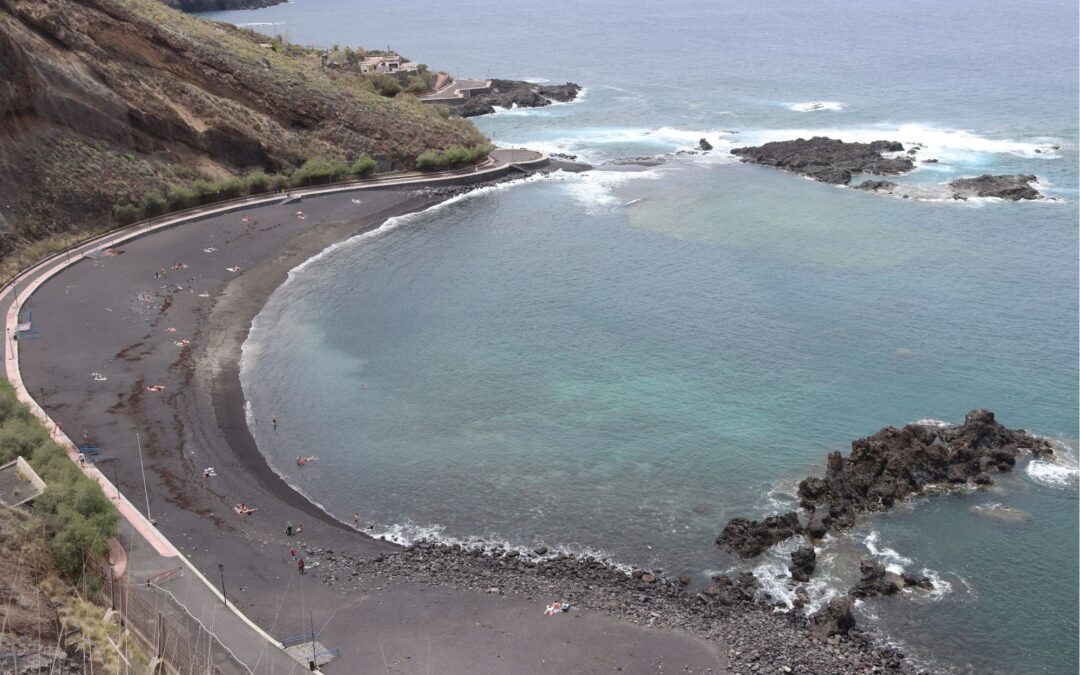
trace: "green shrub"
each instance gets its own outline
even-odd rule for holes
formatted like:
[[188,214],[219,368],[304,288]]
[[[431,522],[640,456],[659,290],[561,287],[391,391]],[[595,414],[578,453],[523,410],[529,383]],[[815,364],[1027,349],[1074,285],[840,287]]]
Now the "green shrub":
[[163,196],[157,192],[151,192],[144,194],[139,203],[139,209],[144,217],[151,217],[164,213],[167,207],[167,202]]
[[197,179],[191,183],[189,187],[195,194],[197,204],[201,205],[210,203],[216,200],[218,188],[214,183],[204,179]]
[[426,150],[417,157],[416,167],[424,171],[449,169],[476,162],[490,154],[493,147],[485,144],[467,148],[457,145],[453,145],[442,151],[432,150]]
[[377,161],[367,155],[361,155],[358,159],[353,162],[350,168],[350,173],[355,176],[369,176],[375,173],[377,166]]
[[256,170],[246,175],[244,178],[245,187],[248,194],[257,194],[269,191],[271,186],[271,177],[262,170]]
[[222,181],[217,184],[218,190],[218,199],[229,199],[241,196],[245,193],[245,185],[242,179],[235,177],[231,177]]
[[166,196],[170,210],[177,210],[191,207],[197,205],[198,199],[196,192],[191,187],[177,186],[170,188]]
[[272,191],[280,191],[286,189],[289,185],[289,177],[283,174],[274,174],[270,179],[269,189]]
[[310,185],[320,183],[328,183],[348,175],[350,168],[345,162],[330,159],[323,157],[316,157],[308,160],[291,175],[291,183],[296,186]]
[[129,203],[122,203],[114,206],[114,215],[121,225],[126,225],[135,222],[139,217],[139,208]]
[[413,75],[408,77],[405,90],[409,93],[418,94],[426,93],[429,89],[427,78],[421,75]]
[[369,78],[377,92],[386,97],[392,98],[401,92],[402,88],[398,80],[395,78],[385,74],[375,74]]

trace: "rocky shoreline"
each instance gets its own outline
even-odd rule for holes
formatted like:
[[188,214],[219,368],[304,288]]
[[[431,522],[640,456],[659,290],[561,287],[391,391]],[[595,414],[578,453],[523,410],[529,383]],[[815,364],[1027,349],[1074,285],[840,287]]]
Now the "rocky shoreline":
[[422,541],[392,553],[361,558],[318,547],[303,548],[305,559],[320,561],[312,571],[319,581],[344,594],[400,579],[501,595],[522,596],[536,604],[537,613],[553,602],[568,603],[570,612],[582,607],[648,627],[681,629],[710,640],[723,639],[728,646],[727,667],[733,673],[782,673],[921,672],[900,651],[875,645],[870,636],[855,629],[848,604],[846,613],[833,606],[808,619],[797,612],[778,612],[749,572],[732,579],[718,574],[703,592],[688,591],[689,577],[669,578],[660,570],[635,569],[628,573],[594,557],[550,552],[543,547],[527,553],[499,546],[483,547]]
[[495,113],[496,107],[506,109],[515,108],[535,108],[548,106],[555,102],[573,102],[582,90],[582,86],[570,82],[560,85],[543,85],[522,81],[514,80],[492,79],[490,91],[472,94],[465,102],[453,109],[454,113],[462,117],[470,117]]

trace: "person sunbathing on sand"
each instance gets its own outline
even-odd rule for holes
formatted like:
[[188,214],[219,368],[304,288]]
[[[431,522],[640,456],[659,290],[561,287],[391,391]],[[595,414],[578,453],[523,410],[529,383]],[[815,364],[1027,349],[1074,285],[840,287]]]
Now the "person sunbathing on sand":
[[150,386],[146,387],[147,392],[159,393],[164,390],[165,386],[158,384]]

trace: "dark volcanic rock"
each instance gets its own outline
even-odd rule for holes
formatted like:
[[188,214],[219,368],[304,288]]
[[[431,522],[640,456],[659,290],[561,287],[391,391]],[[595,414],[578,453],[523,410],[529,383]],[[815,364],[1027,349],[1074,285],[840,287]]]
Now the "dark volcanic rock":
[[881,564],[869,559],[863,559],[860,564],[860,570],[862,577],[859,583],[851,589],[850,594],[855,597],[870,597],[888,595],[892,595],[907,587],[914,587],[929,590],[933,590],[933,584],[927,577],[905,573],[899,574],[889,571]]
[[855,625],[855,621],[852,612],[853,600],[848,597],[839,597],[832,600],[823,608],[810,617],[808,628],[811,634],[816,638],[825,642],[831,635],[848,635]]
[[805,527],[800,526],[798,516],[793,512],[759,521],[737,518],[730,520],[716,541],[746,558],[758,555],[774,544],[802,532],[813,538],[822,538],[828,531],[851,528],[860,513],[888,510],[897,501],[921,492],[931,485],[971,483],[982,486],[993,483],[989,471],[1011,471],[1021,450],[1026,450],[1037,456],[1053,455],[1050,443],[1018,429],[1008,429],[996,421],[991,411],[979,409],[968,413],[963,424],[952,426],[909,424],[900,429],[888,426],[871,436],[853,441],[851,454],[846,458],[836,451],[828,456],[825,478],[809,477],[800,482],[798,490],[801,505],[810,513]]
[[985,174],[975,178],[956,179],[948,184],[954,191],[953,197],[959,199],[971,197],[995,197],[1012,201],[1040,199],[1042,195],[1029,184],[1038,180],[1034,175],[993,175]]
[[752,605],[760,584],[751,572],[743,572],[734,580],[725,575],[717,575],[712,577],[713,583],[702,592],[703,601],[709,604],[725,606]]
[[580,84],[568,83],[561,85],[542,85],[521,81],[494,79],[491,83],[491,91],[482,93],[475,93],[462,104],[452,109],[455,114],[464,117],[469,117],[493,113],[496,106],[504,108],[519,107],[530,108],[547,106],[554,102],[566,102],[573,101],[581,90]]
[[853,187],[856,189],[867,191],[883,191],[890,192],[897,187],[896,183],[891,181],[873,180],[867,180]]
[[919,492],[932,484],[983,482],[990,480],[986,472],[1011,470],[1021,449],[1029,450],[1037,456],[1053,454],[1049,443],[1019,430],[1008,429],[996,421],[991,411],[975,410],[967,414],[963,425],[943,427],[910,424],[900,429],[888,426],[872,436],[854,441],[851,454],[845,459],[838,451],[829,455],[825,479],[810,476],[799,484],[799,495],[804,506],[813,509],[809,531],[815,536],[820,536],[821,528],[844,528],[853,525],[856,513],[887,510],[898,500]]
[[855,173],[882,175],[893,175],[912,171],[915,163],[908,157],[885,158],[881,153],[903,151],[901,143],[890,141],[875,141],[871,143],[849,143],[824,137],[814,137],[808,140],[803,139],[767,143],[761,146],[737,148],[730,151],[744,161],[779,168],[806,176],[821,182],[847,185]]
[[743,518],[735,518],[729,521],[716,541],[744,558],[756,557],[772,545],[802,532],[798,517],[795,511],[776,516],[770,516],[761,521],[753,521]]
[[713,149],[713,146],[704,138],[699,139],[699,148],[704,151],[709,151]]
[[805,582],[809,580],[815,569],[816,565],[816,553],[813,547],[804,546],[791,553],[792,565],[788,567],[792,577],[795,581]]

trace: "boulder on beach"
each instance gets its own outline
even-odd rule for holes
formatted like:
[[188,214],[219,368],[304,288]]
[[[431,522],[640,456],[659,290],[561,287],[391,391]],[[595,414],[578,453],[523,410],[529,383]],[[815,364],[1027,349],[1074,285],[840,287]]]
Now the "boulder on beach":
[[810,617],[808,628],[812,636],[821,641],[827,641],[830,636],[837,635],[847,635],[855,626],[855,620],[852,613],[853,601],[850,597],[839,597],[833,599],[824,607]]
[[781,515],[770,516],[761,521],[754,521],[744,518],[733,518],[725,527],[721,534],[715,542],[735,552],[741,557],[750,558],[759,555],[771,546],[803,531],[796,512],[789,512]]
[[698,143],[699,148],[704,151],[709,151],[713,149],[713,146],[705,138],[701,138]]
[[708,604],[730,607],[753,604],[760,584],[751,572],[742,572],[734,579],[726,575],[716,575],[712,577],[713,583],[699,594],[699,599]]
[[791,553],[792,564],[788,568],[794,581],[805,582],[809,580],[814,571],[816,566],[816,553],[813,547],[807,546],[803,546]]
[[898,573],[889,571],[885,566],[870,559],[863,559],[860,563],[861,580],[851,589],[850,595],[857,598],[894,595],[906,587],[919,588],[926,590],[933,590],[933,585],[928,577],[906,573]]
[[977,177],[958,179],[950,182],[949,186],[953,191],[953,199],[964,199],[972,197],[994,197],[1012,201],[1041,199],[1043,195],[1030,184],[1037,181],[1036,176],[1020,174],[1010,175],[993,175],[985,174]]
[[775,167],[812,178],[818,181],[833,184],[848,185],[855,174],[894,175],[909,172],[915,167],[911,157],[885,157],[883,153],[893,153],[903,151],[903,146],[899,142],[883,140],[866,143],[850,143],[826,137],[814,137],[808,140],[804,139],[770,142],[760,146],[731,149],[731,153],[741,157],[742,161]]

